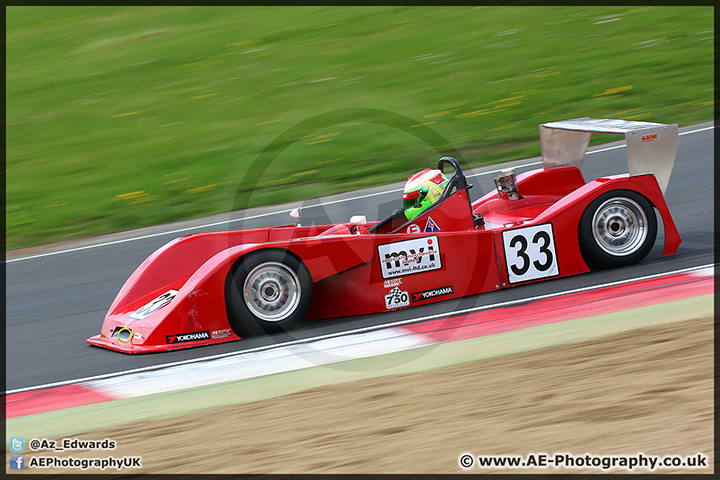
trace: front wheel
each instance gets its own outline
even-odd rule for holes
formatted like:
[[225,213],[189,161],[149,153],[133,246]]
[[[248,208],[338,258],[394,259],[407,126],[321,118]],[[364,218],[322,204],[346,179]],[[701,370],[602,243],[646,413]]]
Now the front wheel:
[[242,337],[255,336],[264,333],[276,333],[297,327],[309,308],[312,294],[312,279],[306,267],[297,259],[288,252],[280,250],[262,250],[248,254],[230,271],[226,285],[226,304],[229,322],[235,333]]
[[614,190],[601,195],[586,208],[579,223],[578,234],[581,252],[586,263],[591,270],[598,270],[632,265],[643,259],[651,250],[657,236],[657,221],[652,204],[643,196],[631,190]]

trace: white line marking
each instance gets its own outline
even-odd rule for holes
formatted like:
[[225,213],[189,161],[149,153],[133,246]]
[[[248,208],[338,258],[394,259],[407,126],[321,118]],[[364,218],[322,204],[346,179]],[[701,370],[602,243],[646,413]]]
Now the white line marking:
[[519,299],[460,310],[419,317],[378,325],[371,326],[308,338],[270,345],[262,346],[240,351],[230,352],[158,365],[143,367],[112,373],[104,374],[16,389],[6,391],[6,395],[96,380],[110,378],[116,376],[155,370],[181,365],[200,362],[250,353],[275,349],[337,337],[395,327],[450,316],[454,317],[463,314],[507,306],[519,303],[523,303],[575,293],[610,287],[638,281],[696,271],[714,267],[715,264],[706,264],[701,266],[689,267],[678,270],[611,282],[532,297]]
[[[225,221],[221,221],[199,226],[189,227],[174,230],[114,241],[80,247],[61,251],[45,253],[21,258],[6,260],[6,263],[19,261],[72,252],[123,243],[160,236],[174,234],[191,230],[202,229],[222,225],[226,225],[233,222],[254,219],[283,213],[287,211],[283,210],[281,211],[272,212],[236,219],[232,219]],[[392,190],[370,194],[362,195],[346,199],[341,199],[303,207],[303,209],[307,209],[319,206],[324,206],[342,202],[386,194],[402,190]],[[288,214],[291,211],[287,210]]]
[[681,136],[693,133],[696,133],[709,130],[714,129],[714,124],[713,126],[705,127],[697,130],[693,130],[684,132],[680,132],[679,135]]
[[154,371],[115,376],[111,378],[84,382],[83,386],[111,398],[121,399],[248,379],[346,361],[408,350],[434,344],[434,341],[419,334],[412,334],[399,329],[382,329],[375,331],[322,340],[305,344],[278,348],[262,352],[254,352],[227,358],[216,359],[189,365],[181,365]]
[[[286,210],[282,210],[241,218],[190,227],[125,239],[107,242],[64,250],[34,255],[12,259],[6,259],[6,263],[10,263],[61,254],[79,251],[107,246],[166,235],[169,235],[192,230],[204,229],[221,225],[226,225],[236,221],[249,220],[269,216],[281,214]],[[391,190],[358,196],[345,199],[341,199],[303,207],[305,209],[356,200],[401,191],[402,189]],[[625,144],[596,150],[588,151],[585,154],[594,154],[616,149],[625,148]],[[680,133],[679,135],[685,135],[709,130],[715,127],[711,126],[695,130]],[[501,172],[502,169],[498,169],[471,175],[467,178],[491,174]],[[522,168],[541,164],[543,162],[532,162],[514,167],[515,168]]]

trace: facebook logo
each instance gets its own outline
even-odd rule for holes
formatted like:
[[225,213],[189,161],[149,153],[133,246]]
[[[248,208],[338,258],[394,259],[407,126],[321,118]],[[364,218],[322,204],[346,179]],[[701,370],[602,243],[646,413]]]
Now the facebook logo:
[[23,452],[24,450],[24,437],[11,437],[10,442],[9,448],[11,452]]
[[10,469],[13,470],[24,470],[25,466],[25,464],[24,455],[11,455],[10,458]]

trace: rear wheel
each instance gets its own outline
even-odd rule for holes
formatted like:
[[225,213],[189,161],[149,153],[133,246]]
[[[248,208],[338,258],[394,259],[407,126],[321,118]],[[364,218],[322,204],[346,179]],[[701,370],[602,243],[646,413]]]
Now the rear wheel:
[[242,337],[254,336],[264,333],[276,333],[297,327],[309,308],[312,292],[312,279],[306,267],[296,258],[286,251],[278,250],[263,250],[251,253],[245,257],[230,271],[226,285],[226,306],[230,324],[236,334]]
[[598,197],[587,207],[580,220],[578,234],[581,252],[586,263],[592,270],[597,270],[632,265],[643,259],[651,250],[657,236],[657,222],[652,204],[644,196],[629,190],[614,190]]

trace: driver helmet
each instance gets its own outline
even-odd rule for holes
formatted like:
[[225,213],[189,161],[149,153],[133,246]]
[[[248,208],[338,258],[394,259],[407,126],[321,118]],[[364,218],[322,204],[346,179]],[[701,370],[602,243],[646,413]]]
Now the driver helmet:
[[448,184],[448,178],[439,170],[432,170],[427,168],[409,177],[404,188],[403,195],[403,203],[404,213],[407,219],[411,220],[418,216],[420,213],[438,201]]

